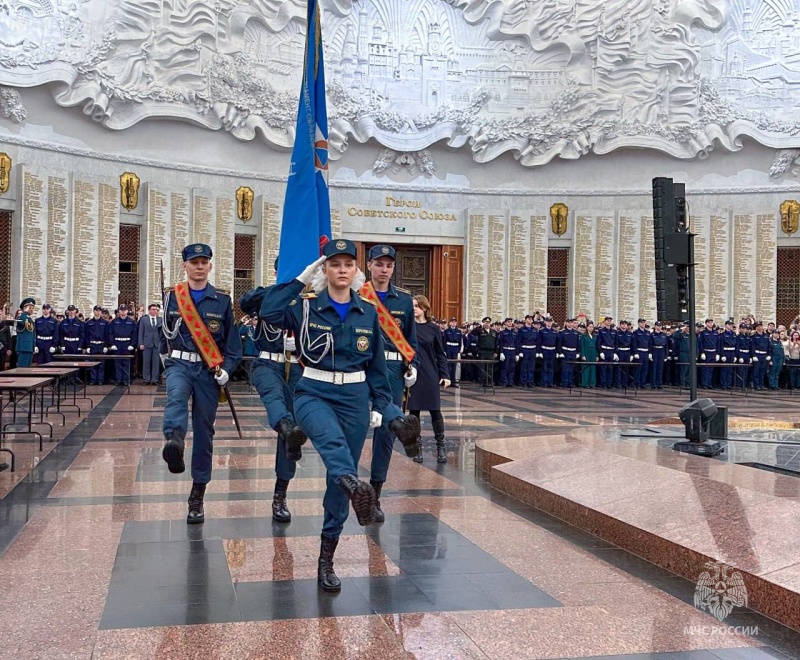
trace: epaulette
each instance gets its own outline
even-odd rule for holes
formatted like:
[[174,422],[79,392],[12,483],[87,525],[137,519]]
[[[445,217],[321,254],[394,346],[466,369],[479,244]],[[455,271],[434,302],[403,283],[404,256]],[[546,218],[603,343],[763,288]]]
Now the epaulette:
[[395,289],[399,292],[400,292],[413,296],[413,294],[411,291],[401,287],[395,286]]
[[306,292],[308,293],[304,293],[300,294],[300,297],[304,299],[315,299],[319,296],[314,292]]
[[377,303],[374,301],[362,295],[359,295],[359,298],[363,301],[368,303],[376,307],[377,307]]
[[218,288],[215,287],[217,292],[222,294],[225,295],[230,296],[231,294],[230,290],[229,290]]
[[169,287],[164,290],[164,294],[173,293],[175,289],[175,287]]

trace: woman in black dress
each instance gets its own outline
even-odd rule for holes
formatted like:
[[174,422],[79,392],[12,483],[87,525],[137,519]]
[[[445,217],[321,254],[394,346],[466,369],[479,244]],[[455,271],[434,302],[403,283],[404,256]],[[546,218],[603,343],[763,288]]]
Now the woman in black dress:
[[[430,312],[431,306],[425,295],[415,295],[413,299],[415,320],[417,324],[418,362],[416,383],[409,389],[408,410],[419,418],[420,411],[429,410],[437,448],[437,462],[446,464],[447,458],[444,436],[444,421],[441,411],[439,386],[450,387],[449,372],[441,331],[438,325],[432,322]],[[420,464],[423,460],[422,453],[413,459]]]

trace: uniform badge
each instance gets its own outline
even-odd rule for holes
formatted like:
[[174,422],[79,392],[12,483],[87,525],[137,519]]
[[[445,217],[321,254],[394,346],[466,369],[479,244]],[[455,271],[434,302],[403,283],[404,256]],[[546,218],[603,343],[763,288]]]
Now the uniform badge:
[[221,328],[221,323],[217,320],[213,319],[209,321],[207,325],[210,332],[215,333],[219,332]]
[[343,250],[347,248],[347,244],[343,241],[336,241],[336,249],[339,250]]
[[364,336],[360,336],[357,340],[356,345],[358,350],[365,353],[369,348],[369,339]]
[[197,253],[201,253],[203,250],[203,246],[199,244],[198,244],[194,246],[194,252]]
[[381,249],[382,254],[388,254],[389,252],[389,248],[385,246]]

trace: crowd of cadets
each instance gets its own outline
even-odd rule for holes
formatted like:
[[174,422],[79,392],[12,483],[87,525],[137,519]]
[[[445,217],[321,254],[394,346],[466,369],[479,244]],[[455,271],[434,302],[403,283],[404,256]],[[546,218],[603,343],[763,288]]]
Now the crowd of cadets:
[[[672,325],[655,322],[652,326],[642,317],[635,324],[622,319],[617,326],[610,316],[597,325],[584,317],[568,319],[559,327],[551,317],[537,313],[521,319],[507,318],[502,322],[484,316],[481,322],[458,324],[458,320],[439,321],[454,383],[460,370],[461,379],[507,387],[558,387],[662,389],[666,386],[689,387],[689,326],[686,322]],[[732,318],[717,326],[712,318],[696,324],[698,376],[698,388],[728,390],[745,387],[758,390],[800,387],[800,317],[787,329],[772,323],[765,325],[751,316],[742,319],[737,327]]]

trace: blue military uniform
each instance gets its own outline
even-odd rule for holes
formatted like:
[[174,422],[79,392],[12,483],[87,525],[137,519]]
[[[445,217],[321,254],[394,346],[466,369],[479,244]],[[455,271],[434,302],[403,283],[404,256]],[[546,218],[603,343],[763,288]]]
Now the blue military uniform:
[[[637,358],[633,353],[633,333],[627,329],[627,324],[625,329],[620,328],[617,333],[617,345],[616,353],[620,365],[628,365]],[[630,383],[632,366],[620,366],[615,369],[616,373],[615,384],[617,388],[627,388]],[[621,321],[620,325],[625,323]]]
[[[468,331],[464,337],[464,345],[463,356],[472,359],[478,359],[479,353],[479,337],[472,331]],[[475,382],[481,382],[482,370],[478,368],[476,364],[467,364],[466,367],[468,376],[464,374],[462,369],[462,377]]]
[[[541,383],[543,387],[552,388],[554,384],[556,357],[558,353],[558,333],[554,328],[546,326],[539,331],[539,353],[542,357],[542,370]],[[549,317],[545,321],[553,321]]]
[[[53,361],[52,355],[59,343],[59,325],[57,320],[52,316],[41,316],[35,320],[35,331],[36,337],[35,344],[37,364],[47,364]],[[50,309],[49,305],[45,304],[42,309]]]
[[[699,359],[698,363],[711,364],[720,360],[719,350],[719,335],[715,330],[706,328],[699,335],[697,339],[697,351]],[[713,385],[713,373],[714,369],[709,367],[703,367],[700,369],[701,375],[701,384],[703,388],[711,389]],[[712,319],[708,319],[707,323]]]
[[[637,328],[633,333],[632,348],[634,356],[639,365],[635,374],[635,384],[638,389],[642,389],[649,383],[647,378],[650,364],[650,332],[642,328]],[[640,324],[645,319],[639,319]]]
[[745,387],[750,384],[751,378],[749,373],[752,362],[751,345],[751,338],[749,334],[749,327],[745,324],[740,324],[737,336],[737,361],[741,367],[736,369],[736,376],[735,387]]
[[[414,318],[413,301],[409,292],[397,289],[390,282],[387,292],[376,292],[380,300],[393,317],[411,347],[417,351],[416,324]],[[394,442],[394,437],[385,423],[373,431],[372,459],[370,473],[370,483],[379,490],[387,478]],[[405,386],[404,375],[406,368],[403,356],[399,353],[389,337],[382,333],[385,350],[385,360],[393,402],[398,408],[402,405]],[[395,258],[395,251],[391,246],[379,245],[371,248],[368,257],[370,261],[384,257]]]
[[559,335],[559,353],[563,360],[561,367],[561,386],[567,388],[573,387],[573,372],[574,362],[580,358],[580,333],[576,330],[572,328],[563,329]]
[[[388,380],[385,347],[376,307],[352,291],[350,303],[340,304],[332,300],[326,288],[318,294],[301,294],[305,285],[299,280],[293,281],[267,288],[259,315],[266,323],[295,332],[306,368],[295,390],[295,417],[300,427],[309,437],[322,458],[327,470],[322,537],[322,550],[331,562],[336,542],[348,517],[348,496],[363,525],[371,522],[374,510],[367,515],[359,509],[364,503],[359,494],[371,493],[374,508],[374,490],[356,479],[361,453],[370,421],[370,399],[373,412],[381,414],[386,423],[402,417],[402,412],[396,403]],[[336,240],[326,243],[323,252],[328,259],[342,254],[356,257],[356,247],[351,241]],[[418,434],[418,425],[411,434]]]
[[532,326],[525,325],[518,330],[518,345],[521,357],[521,365],[520,378],[522,386],[530,388],[534,387],[535,369],[536,354],[539,352],[538,339],[539,331]]
[[[28,312],[24,311],[15,321],[16,337],[15,350],[17,354],[17,367],[30,367],[32,363],[32,358],[35,345],[35,325],[34,320]],[[25,298],[20,305],[20,309],[24,310],[27,305],[35,305],[35,300],[32,298]]]
[[[109,322],[101,316],[100,318],[92,318],[85,322],[84,329],[84,333],[86,349],[89,355],[101,355],[108,352],[107,342],[108,340]],[[90,370],[90,384],[103,384],[105,379],[104,376],[105,366],[102,361],[99,365]],[[100,306],[95,306],[94,311],[101,311]]]
[[678,384],[681,388],[685,388],[689,386],[689,371],[690,351],[690,337],[680,329],[673,337],[673,357],[677,358],[679,363],[678,376]]
[[502,363],[500,374],[500,385],[507,387],[514,387],[515,367],[519,352],[517,332],[512,328],[505,327],[498,335],[498,342],[500,359]]
[[[59,323],[59,331],[61,352],[70,355],[77,355],[82,353],[85,345],[84,322],[77,318],[70,319],[68,316]],[[76,311],[75,306],[71,305],[67,308],[67,311]]]
[[603,389],[610,389],[613,385],[613,363],[616,352],[616,348],[617,332],[612,328],[608,328],[601,326],[597,331],[596,343],[597,347],[599,361],[608,363],[608,365],[602,365],[599,370],[600,372],[600,384]]
[[[721,358],[721,362],[726,365],[736,364],[737,360],[738,337],[732,328],[732,321],[726,322],[726,329],[719,337],[719,346]],[[727,390],[731,390],[733,386],[733,380],[735,368],[726,366],[721,368],[721,372],[719,380],[722,389]]]
[[[761,325],[757,324],[756,329],[756,333],[751,336],[751,347],[753,387],[757,390],[763,390],[765,377],[767,372],[768,358],[771,353],[770,342],[770,338],[764,333]],[[758,332],[761,327],[762,333]]]
[[[109,351],[114,355],[121,356],[129,356],[133,355],[136,341],[137,325],[135,321],[129,317],[118,316],[112,320],[109,327],[108,334]],[[116,385],[130,385],[130,359],[115,360],[114,378]],[[120,305],[120,310],[127,310],[127,305]]]
[[[465,341],[464,336],[458,327],[448,327],[443,332],[443,341],[446,355],[449,361],[457,359],[464,349]],[[450,379],[453,384],[457,384],[456,375],[456,370],[457,364],[451,361],[448,366],[450,375]]]
[[665,362],[668,356],[668,349],[669,339],[665,333],[661,332],[662,323],[658,322],[654,326],[654,331],[650,336],[650,353],[653,367],[651,379],[651,385],[653,389],[663,389],[663,374]]
[[[285,331],[260,320],[257,327],[251,326],[256,357],[253,361],[250,377],[266,410],[269,426],[278,432],[275,466],[276,481],[273,503],[273,519],[287,523],[291,517],[285,502],[289,483],[296,473],[296,461],[300,456],[300,447],[306,438],[296,427],[293,406],[294,392],[303,372],[294,338],[287,337]],[[247,312],[258,312],[268,288],[260,287],[247,293],[240,301],[240,307]],[[291,455],[287,443],[289,439],[298,443]],[[287,359],[290,366],[286,369]]]

